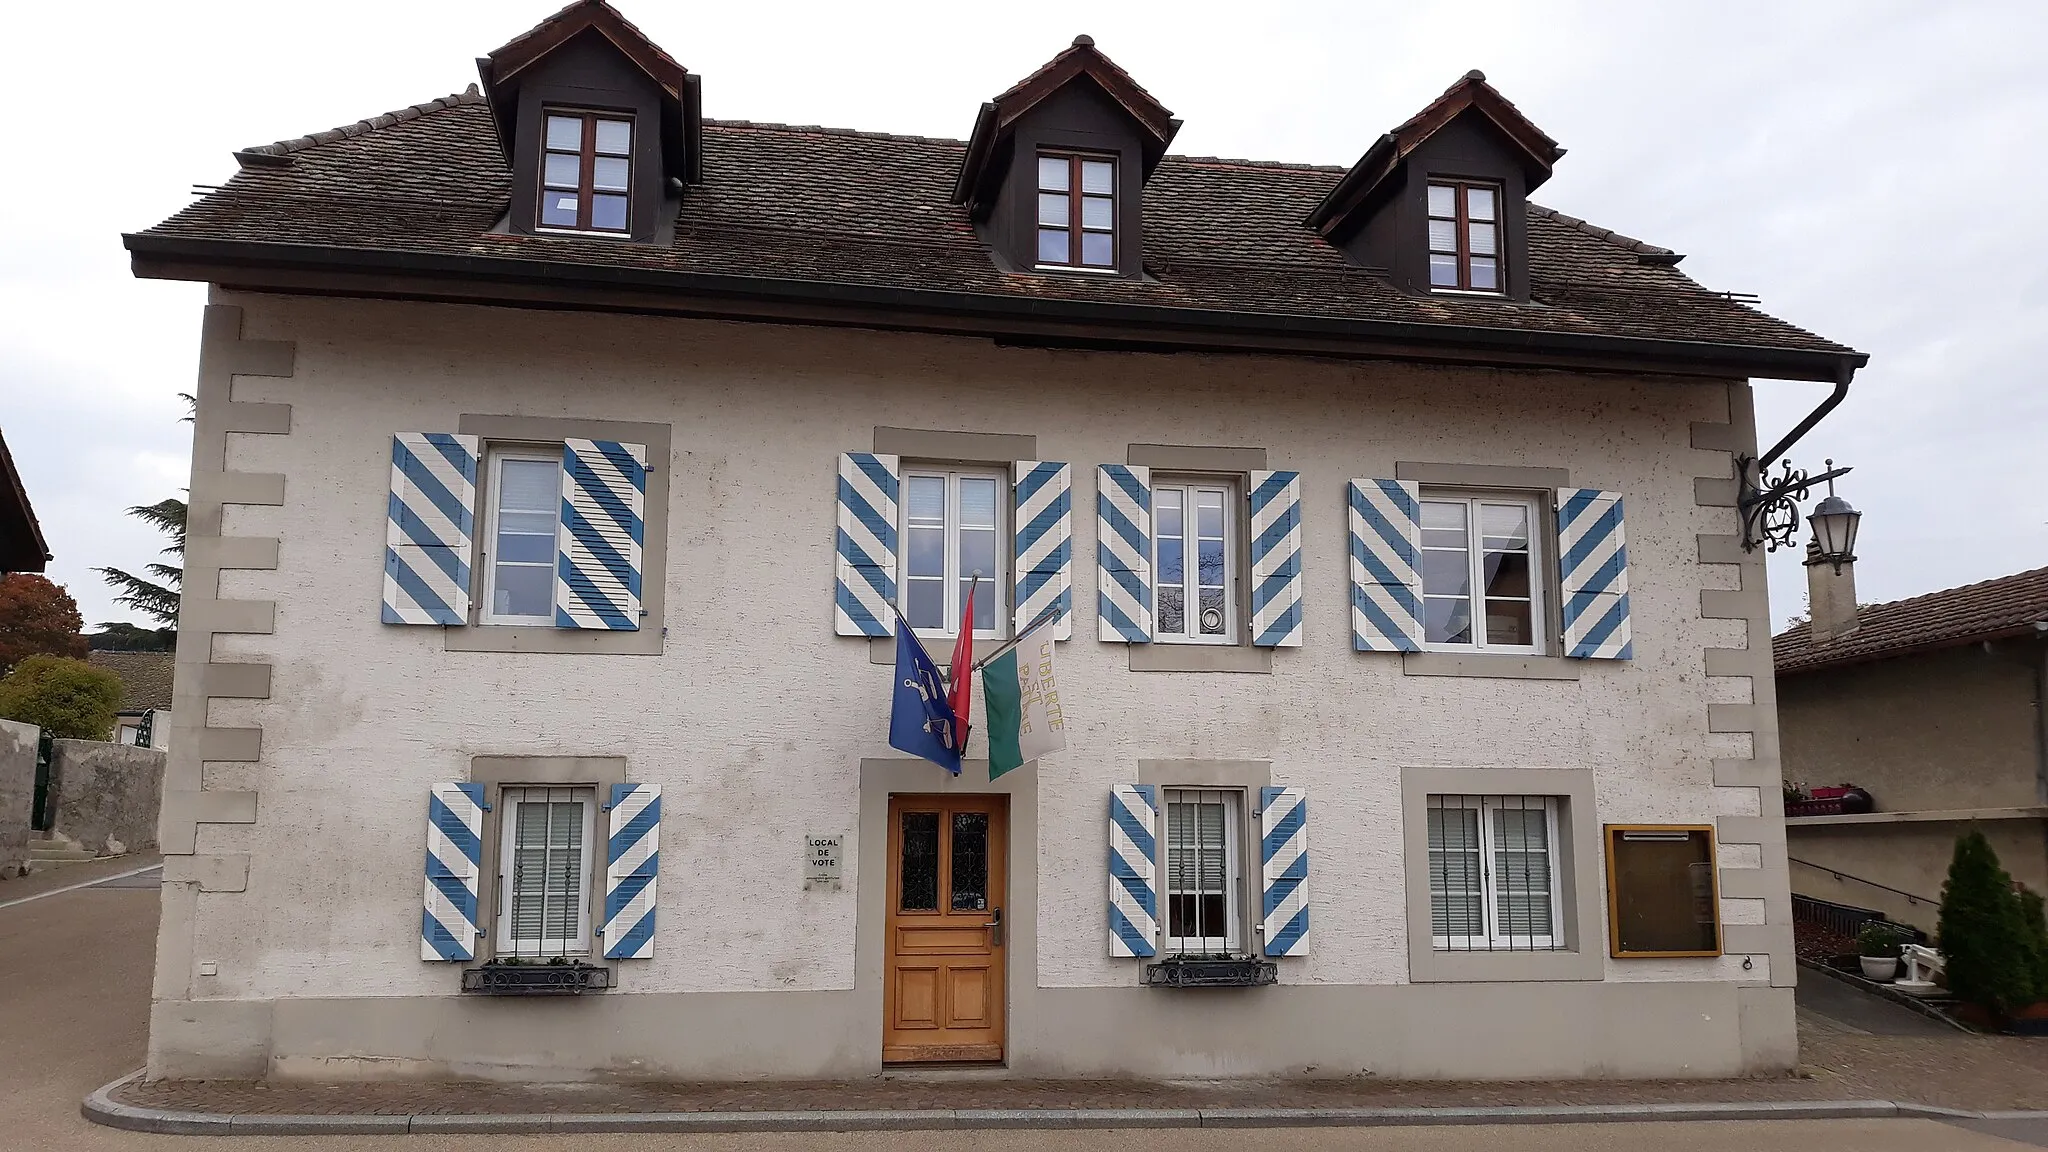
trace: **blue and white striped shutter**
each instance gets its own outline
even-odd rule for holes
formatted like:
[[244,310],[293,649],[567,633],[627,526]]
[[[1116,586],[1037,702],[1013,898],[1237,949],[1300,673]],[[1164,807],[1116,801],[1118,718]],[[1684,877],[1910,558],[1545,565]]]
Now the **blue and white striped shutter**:
[[893,636],[894,614],[890,606],[897,601],[897,513],[900,484],[900,465],[898,455],[847,452],[839,457],[837,490],[836,572],[834,595],[835,633],[845,636]]
[[1116,785],[1111,791],[1109,831],[1109,948],[1111,957],[1152,957],[1157,954],[1158,916],[1159,906],[1156,863],[1157,789],[1156,785]]
[[1588,489],[1558,489],[1558,544],[1564,644],[1567,657],[1590,659],[1632,659],[1632,649],[1622,497],[1619,493]]
[[387,543],[381,604],[381,622],[392,624],[458,626],[467,624],[470,601],[471,570],[470,565],[479,441],[474,435],[408,432],[393,436],[387,518]]
[[575,438],[564,441],[561,516],[558,535],[555,626],[562,628],[610,630],[639,630],[647,463],[645,445]]
[[1098,466],[1098,639],[1103,642],[1150,643],[1153,630],[1152,543],[1151,493],[1148,467],[1107,464]]
[[1298,471],[1253,471],[1250,475],[1251,488],[1250,505],[1252,644],[1266,647],[1297,647],[1303,643],[1301,541],[1301,485]]
[[1071,466],[1065,462],[1019,461],[1015,464],[1014,505],[1015,545],[1015,626],[1020,628],[1057,603],[1062,612],[1053,626],[1056,640],[1072,638],[1072,565]]
[[1262,919],[1265,955],[1279,957],[1307,954],[1308,912],[1308,863],[1305,790],[1298,787],[1263,787],[1260,794],[1260,812],[1263,906]]
[[1423,635],[1421,582],[1419,573],[1420,513],[1419,487],[1415,482],[1386,479],[1353,479],[1349,486],[1349,536],[1352,632],[1356,652],[1420,652]]
[[650,959],[656,918],[657,878],[659,860],[660,786],[656,784],[620,784],[612,786],[607,807],[609,813],[604,914],[601,931],[605,943],[603,954],[608,959]]
[[421,957],[425,961],[466,961],[474,959],[479,932],[477,920],[485,786],[477,783],[442,783],[431,786],[427,835]]

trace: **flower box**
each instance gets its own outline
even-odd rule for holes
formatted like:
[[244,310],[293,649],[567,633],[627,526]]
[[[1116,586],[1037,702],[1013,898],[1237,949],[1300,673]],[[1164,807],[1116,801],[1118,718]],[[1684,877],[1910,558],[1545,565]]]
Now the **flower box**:
[[1253,987],[1277,984],[1277,965],[1271,961],[1254,958],[1219,957],[1192,957],[1171,959],[1146,965],[1144,982],[1147,986],[1186,988],[1211,987]]
[[466,993],[503,996],[548,996],[573,995],[609,989],[610,969],[576,961],[567,963],[529,963],[513,964],[494,962],[463,971],[461,991]]

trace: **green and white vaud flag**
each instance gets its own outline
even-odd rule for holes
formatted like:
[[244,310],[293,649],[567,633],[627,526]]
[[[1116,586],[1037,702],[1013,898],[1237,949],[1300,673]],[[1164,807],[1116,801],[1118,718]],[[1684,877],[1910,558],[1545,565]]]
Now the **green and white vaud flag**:
[[984,668],[983,686],[985,694],[991,779],[1065,746],[1063,717],[1053,668],[1054,630],[1045,628],[1026,636],[1022,643],[989,661]]

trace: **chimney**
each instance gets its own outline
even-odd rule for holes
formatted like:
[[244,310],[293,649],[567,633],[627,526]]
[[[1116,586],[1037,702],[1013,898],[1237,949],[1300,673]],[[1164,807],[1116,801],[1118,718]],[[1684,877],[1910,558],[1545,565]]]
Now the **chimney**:
[[1809,587],[1810,636],[1814,643],[1825,643],[1845,638],[1858,628],[1853,558],[1843,562],[1838,572],[1834,564],[1822,558],[1817,541],[1809,540],[1805,563]]

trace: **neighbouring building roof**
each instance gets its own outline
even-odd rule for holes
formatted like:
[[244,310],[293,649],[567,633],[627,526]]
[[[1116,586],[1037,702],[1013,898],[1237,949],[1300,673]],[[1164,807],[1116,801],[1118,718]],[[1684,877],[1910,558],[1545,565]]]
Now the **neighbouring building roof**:
[[1887,603],[1858,607],[1858,628],[1845,638],[1825,643],[1812,643],[1807,624],[1801,623],[1772,638],[1775,666],[1779,675],[1893,657],[1927,650],[2034,633],[2036,621],[2048,621],[2048,567]]
[[1500,347],[1508,357],[1531,357],[1542,347],[1653,348],[1738,375],[1843,380],[1867,357],[1700,285],[1674,267],[1674,254],[1543,207],[1528,207],[1530,301],[1407,294],[1375,270],[1356,266],[1305,222],[1345,176],[1345,168],[1177,155],[1164,156],[1144,189],[1144,278],[1051,276],[1001,270],[953,194],[968,145],[957,140],[727,120],[702,122],[703,180],[683,194],[671,234],[654,243],[513,234],[502,227],[513,185],[488,102],[474,89],[342,128],[247,150],[233,178],[166,221],[126,239],[138,262],[160,260],[165,274],[199,279],[228,266],[358,267],[396,274],[513,278],[696,291],[770,302],[875,300],[878,308],[930,307],[958,314],[1088,315],[1137,326],[1163,316],[1196,329],[1282,330],[1324,340],[1405,339],[1410,347]]
[[0,573],[19,572],[42,573],[50,557],[46,542],[4,438],[0,436]]
[[93,651],[87,654],[87,663],[113,673],[121,679],[125,689],[120,711],[132,711],[171,708],[175,654],[168,652],[139,652]]

